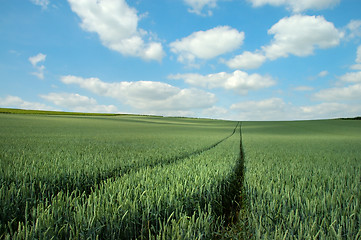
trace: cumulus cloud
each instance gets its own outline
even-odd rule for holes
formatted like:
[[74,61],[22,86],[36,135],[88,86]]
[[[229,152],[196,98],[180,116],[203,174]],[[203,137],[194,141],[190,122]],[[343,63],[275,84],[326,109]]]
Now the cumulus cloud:
[[307,119],[328,119],[346,117],[352,117],[359,116],[361,113],[361,106],[358,104],[348,104],[333,102],[325,102],[316,105],[308,106],[304,106],[300,107],[302,115]]
[[45,66],[43,65],[37,65],[41,62],[44,62],[46,59],[46,55],[41,53],[38,54],[34,56],[28,58],[30,62],[37,71],[38,72],[33,72],[32,74],[36,76],[40,79],[44,79],[44,74]]
[[34,56],[30,57],[29,56],[29,60],[34,67],[36,67],[39,62],[44,62],[46,58],[46,55],[41,53],[38,54]]
[[352,85],[343,87],[328,88],[330,89],[324,89],[314,94],[314,98],[322,100],[332,102],[344,101],[351,100],[361,100],[361,83],[360,83]]
[[356,58],[355,60],[356,64],[350,66],[350,69],[355,70],[361,70],[361,45],[359,46],[358,47],[356,53]]
[[361,83],[361,71],[357,72],[353,72],[347,73],[339,77],[340,80],[344,82],[355,83]]
[[275,97],[275,98],[262,99],[257,101],[244,101],[231,105],[230,111],[233,115],[228,119],[241,120],[261,121],[280,120],[298,120],[321,119],[325,119],[357,116],[361,114],[361,105],[349,103],[325,102],[313,105],[296,106],[291,103],[286,103],[283,99]]
[[294,16],[282,18],[268,30],[268,34],[274,35],[269,45],[261,46],[261,50],[257,50],[253,53],[247,51],[227,61],[223,61],[231,68],[246,69],[252,69],[260,67],[266,60],[275,60],[282,57],[288,57],[289,55],[293,55],[303,57],[308,56],[313,54],[315,49],[319,48],[324,49],[334,47],[340,44],[341,39],[344,37],[344,32],[337,29],[333,23],[329,22],[322,16],[292,15]]
[[223,88],[227,90],[232,90],[238,93],[243,94],[247,94],[251,90],[256,90],[269,87],[275,85],[275,81],[269,76],[264,76],[257,74],[253,74],[249,75],[248,73],[238,70],[237,70],[232,73],[221,72],[219,73],[204,75],[194,73],[182,74],[177,74],[168,76],[169,79],[173,79],[177,80],[182,79],[187,83],[191,85],[210,89],[217,88]]
[[361,114],[361,106],[357,104],[348,104],[333,102],[325,102],[314,105],[296,106],[290,103],[286,103],[282,98],[271,98],[255,101],[246,101],[234,104],[230,108],[232,113],[234,114],[231,118],[235,120],[265,121],[280,120],[298,120],[321,119],[327,119],[358,116]]
[[265,62],[266,58],[262,53],[258,52],[254,53],[247,51],[246,51],[241,54],[226,62],[227,66],[234,69],[254,69],[259,67]]
[[313,16],[295,15],[290,17],[286,17],[282,19],[274,25],[268,30],[268,34],[275,35],[270,45],[263,47],[262,48],[265,53],[266,57],[272,60],[282,57],[288,57],[290,54],[298,56],[307,56],[313,54],[315,48],[319,48],[323,49],[338,46],[343,35],[331,22],[326,21],[323,16]]
[[267,99],[259,101],[247,101],[234,104],[231,105],[230,109],[234,110],[253,111],[259,111],[268,110],[268,111],[284,109],[285,103],[282,99],[278,98],[269,98],[271,99]]
[[[184,0],[185,4],[186,4],[191,7],[188,11],[199,15],[203,15],[202,12],[203,8],[208,7],[209,9],[214,8],[215,8],[217,4],[217,0]],[[212,16],[212,12],[210,9],[208,12],[209,17],[211,14]]]
[[55,109],[44,104],[36,102],[32,102],[26,101],[21,98],[17,96],[12,96],[10,95],[3,98],[0,97],[0,105],[1,107],[14,108],[24,109],[37,110],[55,110]]
[[267,4],[274,6],[284,6],[289,10],[297,13],[298,12],[302,12],[310,9],[315,10],[320,10],[330,8],[335,6],[340,3],[340,0],[319,0],[315,1],[309,0],[247,0],[252,3],[253,7],[258,7],[263,6]]
[[359,46],[358,46],[356,54],[356,58],[355,60],[356,64],[350,66],[351,69],[354,70],[361,70],[361,45]]
[[347,39],[349,40],[357,37],[361,37],[361,20],[351,20],[346,26],[345,28],[346,38]]
[[361,45],[359,46],[358,46],[357,50],[357,54],[356,61],[357,63],[361,63]]
[[128,6],[125,0],[104,0],[100,1],[96,0],[67,0],[70,4],[72,11],[76,13],[81,19],[81,26],[85,31],[97,33],[103,45],[124,55],[139,57],[146,60],[154,60],[161,61],[164,55],[164,52],[161,43],[152,41],[146,43],[143,39],[144,35],[150,35],[145,31],[138,28],[138,22],[139,18],[135,9]]
[[34,4],[42,7],[42,9],[46,9],[49,3],[49,0],[32,0],[30,1]]
[[318,113],[322,115],[328,114],[331,112],[339,111],[341,109],[346,107],[346,104],[334,103],[321,103],[316,105],[310,106],[302,106],[301,109],[305,114],[313,114],[317,112]]
[[264,120],[281,120],[294,119],[298,117],[294,115],[290,116],[288,115],[294,113],[294,111],[290,111],[291,106],[286,103],[280,98],[268,98],[270,99],[265,99],[257,101],[245,101],[233,104],[230,107],[231,110],[236,113],[240,120],[251,120],[255,121]]
[[188,111],[192,109],[196,109],[207,108],[217,101],[214,94],[195,89],[180,89],[165,83],[148,81],[126,82],[120,82],[110,83],[104,82],[97,78],[85,78],[74,76],[62,76],[61,81],[66,84],[75,84],[96,94],[113,98],[138,109],[150,112],[164,113],[174,111]]
[[355,65],[351,65],[350,68],[350,69],[355,70],[361,70],[361,64],[353,64]]
[[60,107],[70,109],[68,110],[79,112],[83,112],[104,113],[114,113],[118,111],[116,106],[112,105],[98,105],[97,101],[93,98],[91,98],[77,94],[73,93],[50,93],[46,95],[40,95],[43,99],[47,100]]
[[232,28],[228,26],[220,26],[213,28],[206,31],[201,31],[195,32],[188,36],[184,38],[171,43],[170,42],[171,51],[176,54],[178,54],[178,61],[182,63],[187,63],[191,65],[193,64],[197,58],[202,59],[208,60],[223,54],[234,50],[238,48],[242,45],[244,38],[244,33]]
[[210,118],[223,119],[227,119],[227,118],[229,114],[229,110],[225,108],[221,107],[213,106],[212,107],[205,109],[202,112],[202,116]]
[[331,117],[343,117],[361,115],[361,105],[359,104],[361,100],[361,72],[350,72],[338,77],[339,81],[336,83],[336,87],[323,89],[319,91],[312,95],[313,99],[324,101],[321,104],[313,106],[306,106],[301,109],[306,113],[313,113],[318,112],[319,115]]
[[348,117],[359,116],[361,113],[361,105],[359,104],[361,100],[361,72],[350,72],[338,77],[339,80],[336,84],[337,87],[323,89],[317,92],[312,95],[313,99],[322,101],[322,103],[316,105],[310,106],[303,106],[300,108],[303,114],[309,118],[333,118]]

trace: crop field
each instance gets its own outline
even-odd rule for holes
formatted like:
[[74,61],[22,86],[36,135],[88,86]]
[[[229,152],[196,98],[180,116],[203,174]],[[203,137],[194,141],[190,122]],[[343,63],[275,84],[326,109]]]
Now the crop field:
[[0,239],[361,239],[361,121],[349,120],[297,121],[291,122],[241,122],[219,120],[127,115],[101,115],[24,111],[4,109],[0,112],[18,114],[0,114]]
[[97,116],[0,114],[0,194],[1,224],[0,235],[2,239],[88,239],[208,239],[214,236],[231,217],[231,213],[236,206],[234,197],[239,195],[237,184],[240,172],[240,140],[239,123],[235,122],[198,119],[172,118],[137,116]]
[[249,232],[253,239],[361,239],[361,121],[349,120],[325,120],[321,121],[279,122],[246,122],[242,124],[243,145],[245,157],[245,188],[247,199],[247,218],[243,225],[248,224]]

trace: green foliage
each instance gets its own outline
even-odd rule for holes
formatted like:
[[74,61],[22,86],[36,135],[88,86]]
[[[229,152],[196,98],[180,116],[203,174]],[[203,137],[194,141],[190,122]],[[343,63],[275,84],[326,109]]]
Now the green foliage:
[[283,122],[248,122],[243,124],[243,143],[245,154],[245,187],[248,198],[248,223],[253,239],[361,239],[361,233],[361,140],[361,123],[356,121],[327,120],[327,121]]

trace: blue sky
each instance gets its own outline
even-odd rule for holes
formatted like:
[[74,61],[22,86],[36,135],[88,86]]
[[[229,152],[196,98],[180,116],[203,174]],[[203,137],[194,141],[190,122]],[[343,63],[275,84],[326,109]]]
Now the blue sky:
[[128,113],[217,118],[240,120],[281,120],[314,119],[361,116],[361,0],[160,0],[153,1],[142,0],[0,0],[0,107],[90,112]]

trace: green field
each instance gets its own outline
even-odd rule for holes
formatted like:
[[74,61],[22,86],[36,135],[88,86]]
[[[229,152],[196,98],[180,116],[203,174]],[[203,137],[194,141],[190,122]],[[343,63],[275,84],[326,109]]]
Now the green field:
[[1,187],[0,191],[1,227],[1,238],[17,239],[32,238],[49,239],[54,236],[60,239],[78,238],[123,239],[162,238],[167,239],[171,236],[176,239],[211,238],[227,222],[235,205],[235,198],[238,194],[236,187],[239,178],[240,154],[240,138],[238,122],[194,119],[120,115],[116,116],[100,116],[17,114],[0,114],[0,131]]
[[220,239],[224,238],[243,239],[361,239],[361,121],[336,120],[279,122],[239,122],[204,119],[174,118],[128,115],[102,115],[42,112],[1,109],[3,113],[18,113],[14,114],[0,114],[0,239]]
[[248,228],[254,239],[361,239],[361,121],[349,120],[323,120],[321,121],[269,122],[247,122],[242,125],[244,151],[245,155],[245,189],[248,202]]

